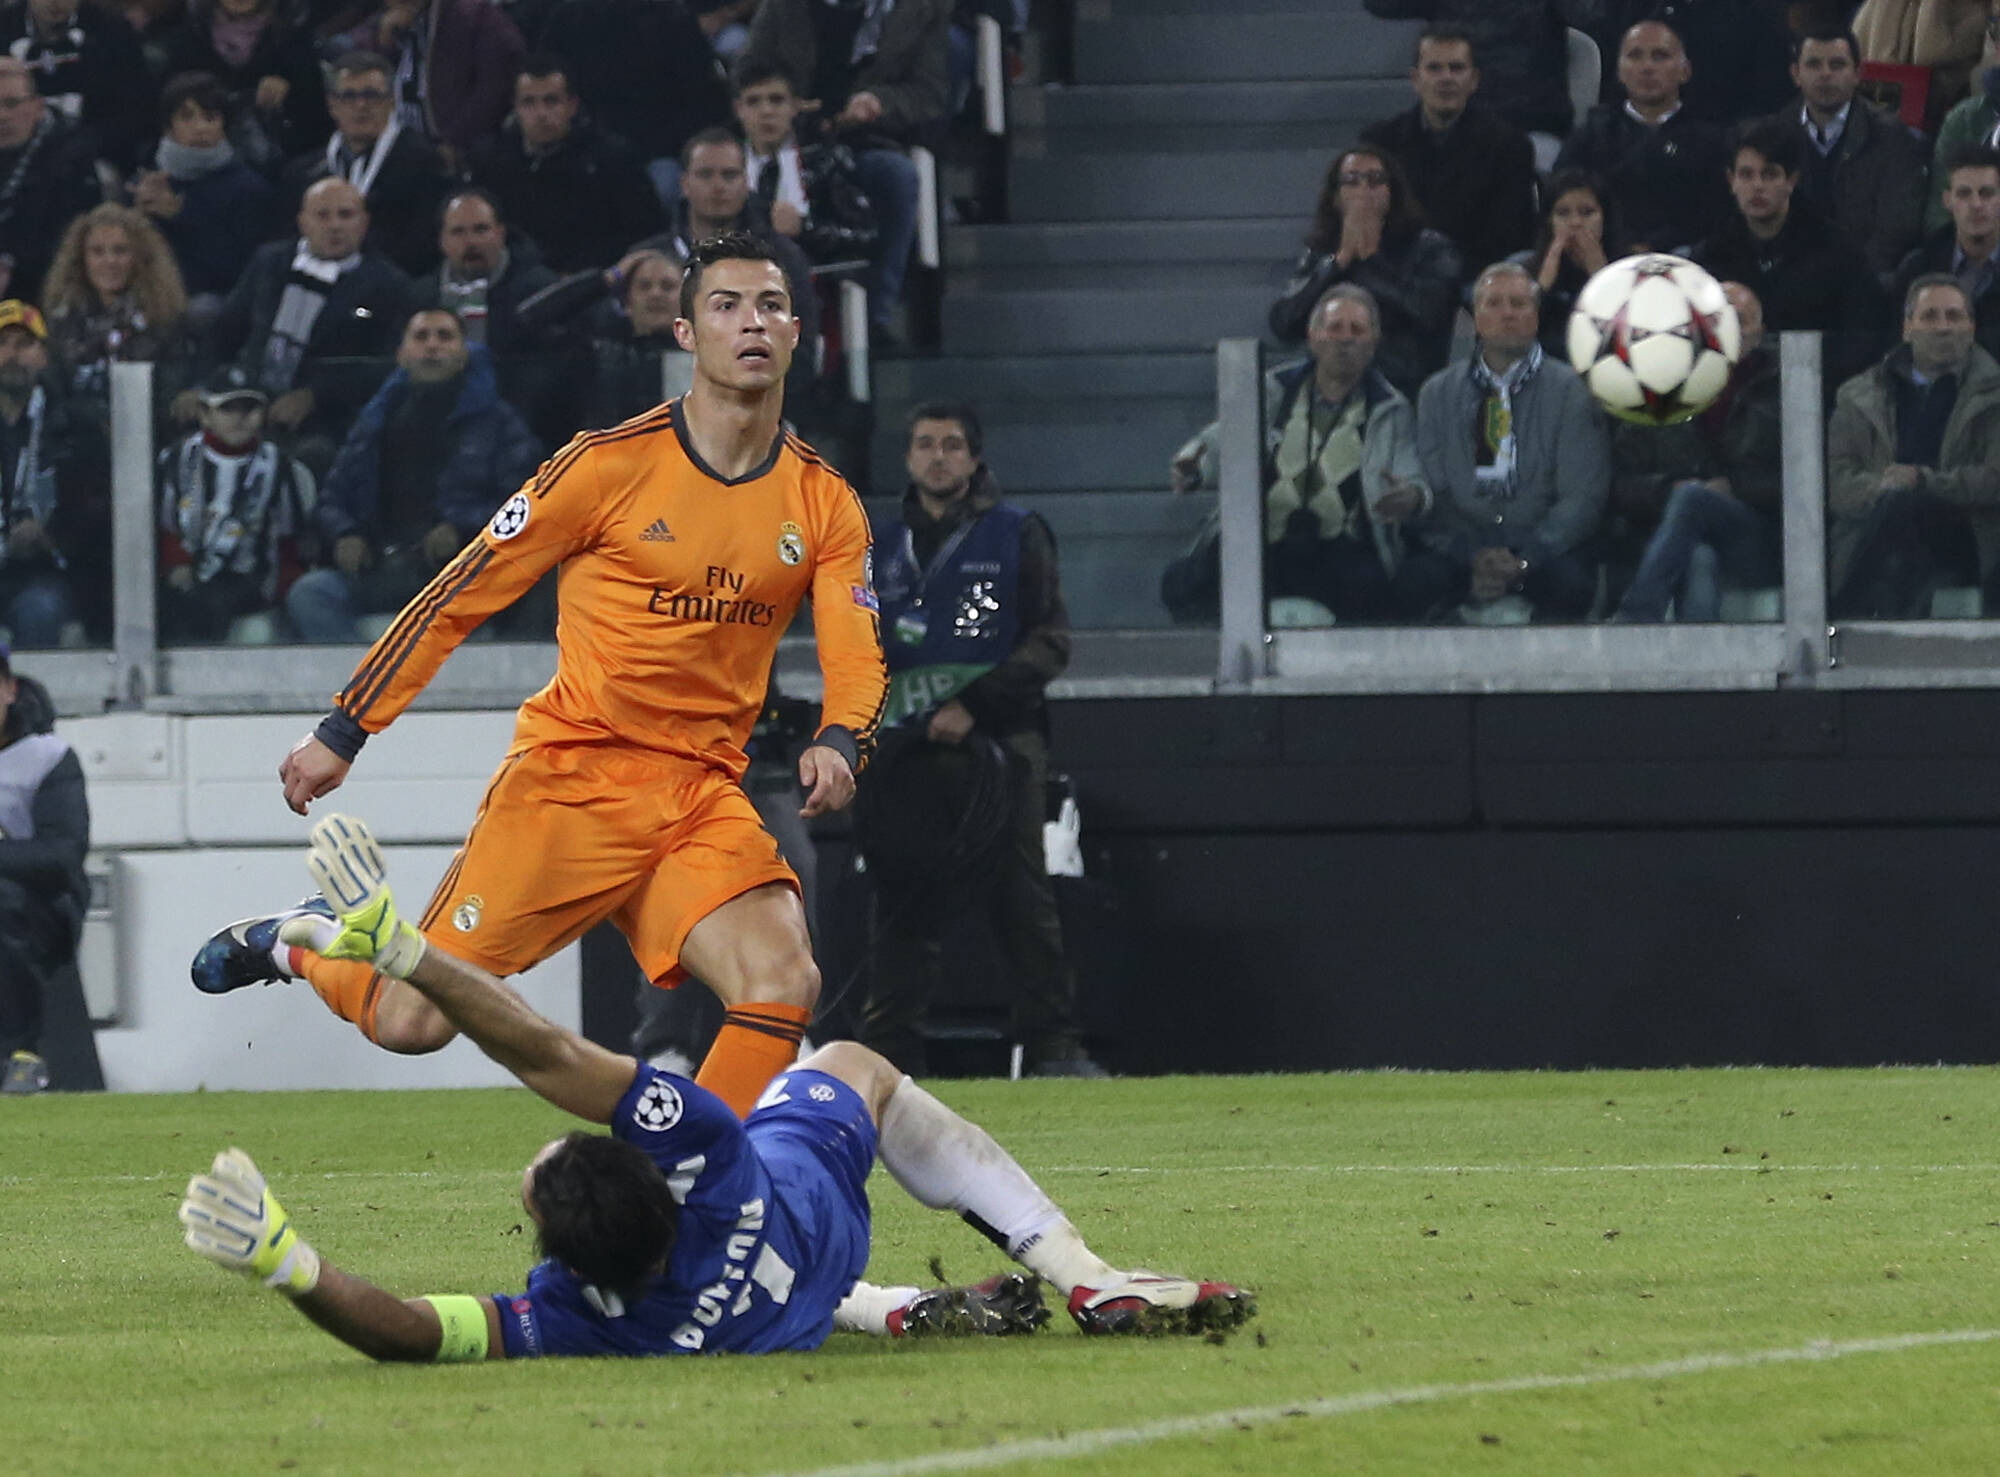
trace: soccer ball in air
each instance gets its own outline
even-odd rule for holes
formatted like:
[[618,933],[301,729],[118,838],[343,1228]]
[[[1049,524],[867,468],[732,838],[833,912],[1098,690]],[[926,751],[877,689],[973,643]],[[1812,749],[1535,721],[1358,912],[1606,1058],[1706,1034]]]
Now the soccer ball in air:
[[1570,361],[1599,403],[1613,415],[1636,424],[1662,426],[1688,420],[1709,406],[1723,390],[1740,351],[1740,325],[1719,283],[1702,268],[1681,257],[1655,252],[1614,261],[1592,276],[1579,295],[1567,329]]

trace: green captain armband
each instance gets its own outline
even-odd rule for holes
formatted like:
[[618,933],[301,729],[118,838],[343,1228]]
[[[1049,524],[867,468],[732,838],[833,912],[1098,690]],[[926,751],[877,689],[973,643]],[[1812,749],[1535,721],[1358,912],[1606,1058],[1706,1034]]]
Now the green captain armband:
[[442,1327],[442,1340],[433,1362],[471,1362],[486,1359],[489,1347],[489,1329],[483,1298],[467,1295],[427,1296],[420,1299],[431,1304],[438,1314]]

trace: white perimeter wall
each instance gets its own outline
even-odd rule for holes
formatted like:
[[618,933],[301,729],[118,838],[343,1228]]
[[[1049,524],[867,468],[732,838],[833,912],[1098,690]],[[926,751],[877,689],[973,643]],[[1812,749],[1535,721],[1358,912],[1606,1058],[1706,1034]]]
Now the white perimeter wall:
[[[430,1057],[399,1057],[383,1052],[327,1011],[304,983],[252,988],[221,997],[204,997],[189,983],[188,964],[197,947],[223,923],[292,904],[311,889],[302,859],[308,823],[284,806],[275,769],[289,747],[317,721],[318,714],[205,717],[116,714],[62,721],[57,730],[78,751],[87,777],[93,820],[93,867],[111,873],[111,910],[88,925],[83,965],[95,1014],[115,1009],[119,1023],[96,1032],[108,1087],[116,1091],[467,1086],[512,1083],[512,1078],[462,1041]],[[368,743],[348,784],[313,808],[315,816],[331,808],[362,816],[389,846],[391,877],[407,908],[418,911],[450,861],[512,732],[514,713],[410,713]],[[578,953],[573,947],[515,981],[540,1011],[573,1028],[580,1019]]]

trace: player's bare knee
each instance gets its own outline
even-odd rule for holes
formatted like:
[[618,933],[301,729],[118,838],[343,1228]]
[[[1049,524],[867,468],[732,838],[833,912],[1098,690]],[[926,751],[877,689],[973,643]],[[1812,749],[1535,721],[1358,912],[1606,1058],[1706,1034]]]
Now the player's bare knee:
[[853,1041],[838,1041],[821,1047],[799,1063],[800,1068],[824,1072],[853,1088],[867,1103],[874,1118],[879,1122],[889,1099],[904,1076],[889,1060],[870,1048]]

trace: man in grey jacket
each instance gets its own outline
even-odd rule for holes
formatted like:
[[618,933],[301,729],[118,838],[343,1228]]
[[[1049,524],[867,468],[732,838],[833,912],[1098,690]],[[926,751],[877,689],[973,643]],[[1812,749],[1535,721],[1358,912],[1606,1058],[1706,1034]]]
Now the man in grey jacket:
[[1426,551],[1412,558],[1408,579],[1428,583],[1441,603],[1468,599],[1467,618],[1475,619],[1509,594],[1524,597],[1538,618],[1581,619],[1595,597],[1596,569],[1591,547],[1607,502],[1610,466],[1606,421],[1577,375],[1566,365],[1545,357],[1537,340],[1540,289],[1525,267],[1507,261],[1487,268],[1472,287],[1476,348],[1467,363],[1451,365],[1425,381],[1417,404],[1417,441],[1425,480],[1436,497],[1432,510],[1412,531]]
[[[1975,343],[1972,307],[1960,279],[1940,272],[1915,278],[1906,293],[1902,342],[1881,363],[1841,385],[1828,429],[1828,501],[1830,514],[1831,612],[1837,616],[1901,618],[1928,616],[1935,589],[1981,584],[1981,570],[2000,566],[2000,363]],[[1985,608],[1996,609],[2000,573],[1986,576]]]
[[[1387,620],[1424,614],[1404,599],[1399,579],[1404,559],[1402,524],[1429,509],[1431,498],[1417,458],[1414,415],[1409,402],[1373,367],[1381,335],[1377,304],[1366,288],[1343,282],[1324,292],[1307,322],[1308,358],[1267,374],[1263,401],[1266,417],[1263,463],[1266,597],[1314,600],[1338,621]],[[1219,599],[1218,519],[1211,519],[1188,554],[1169,566],[1162,579],[1162,598],[1177,622],[1215,621]],[[1176,453],[1171,472],[1176,492],[1218,484],[1217,424],[1212,423]]]

